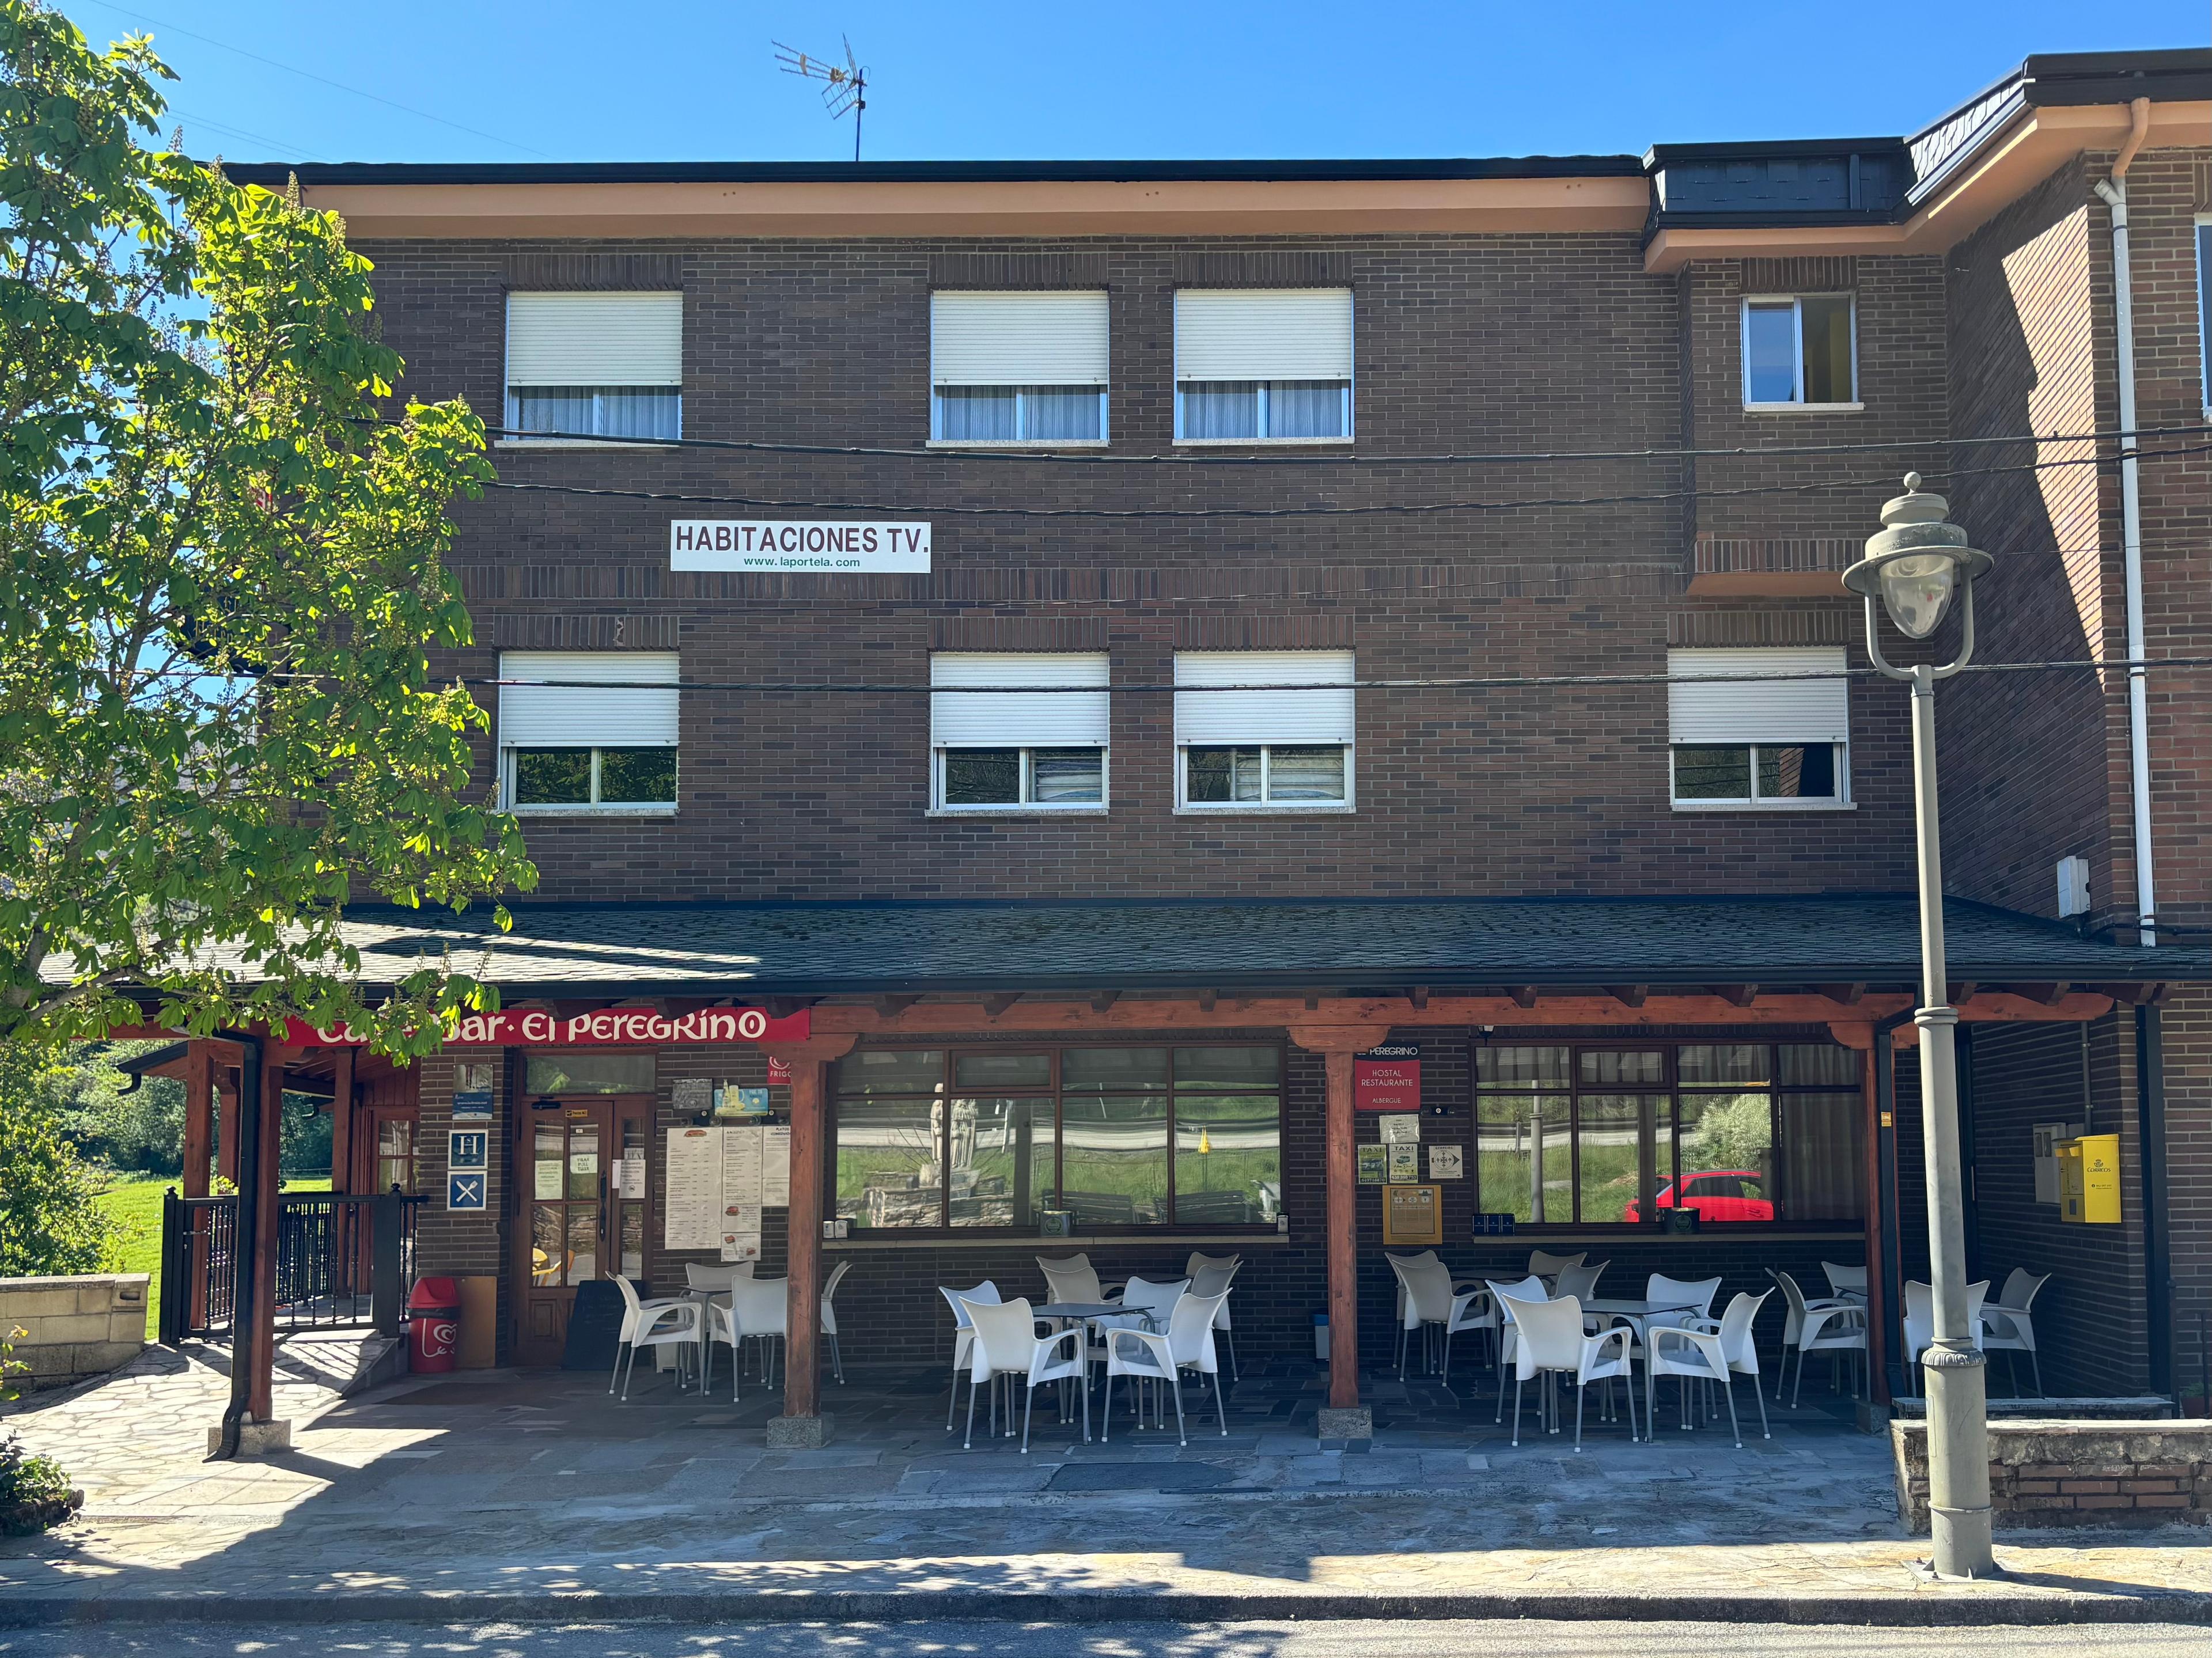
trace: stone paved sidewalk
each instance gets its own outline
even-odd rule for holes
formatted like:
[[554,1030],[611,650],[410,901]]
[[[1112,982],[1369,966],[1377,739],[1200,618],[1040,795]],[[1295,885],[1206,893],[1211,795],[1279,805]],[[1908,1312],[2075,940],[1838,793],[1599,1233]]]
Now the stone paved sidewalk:
[[1376,1378],[1378,1438],[1369,1454],[1320,1453],[1310,1433],[1320,1379],[1304,1365],[1246,1376],[1231,1395],[1227,1436],[1195,1411],[1188,1448],[1156,1430],[1091,1442],[1041,1418],[1032,1453],[980,1437],[972,1453],[944,1432],[945,1394],[934,1373],[860,1373],[829,1392],[837,1437],[825,1450],[768,1452],[761,1430],[776,1400],[750,1382],[741,1404],[675,1392],[660,1378],[622,1406],[593,1376],[492,1372],[404,1381],[347,1400],[295,1382],[279,1396],[295,1423],[295,1451],[255,1463],[209,1464],[201,1458],[227,1384],[204,1356],[158,1355],[122,1378],[18,1414],[12,1423],[87,1483],[86,1514],[58,1534],[0,1547],[0,1622],[76,1617],[575,1615],[574,1595],[615,1597],[641,1610],[693,1617],[1024,1615],[1271,1615],[1510,1611],[1790,1618],[2212,1617],[2212,1561],[2203,1533],[2020,1535],[2000,1550],[2010,1576],[1991,1585],[1928,1585],[1911,1568],[1926,1549],[1898,1527],[1887,1446],[1817,1409],[1775,1413],[1775,1436],[1735,1449],[1723,1430],[1678,1430],[1668,1409],[1656,1443],[1630,1443],[1623,1425],[1591,1422],[1585,1453],[1532,1432],[1516,1449],[1495,1421],[1487,1373],[1443,1389]]

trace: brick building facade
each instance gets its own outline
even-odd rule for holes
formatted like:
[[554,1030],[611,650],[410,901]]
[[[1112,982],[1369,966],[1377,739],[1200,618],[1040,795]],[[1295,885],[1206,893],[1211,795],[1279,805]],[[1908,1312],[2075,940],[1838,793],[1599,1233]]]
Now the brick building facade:
[[[934,1353],[945,1337],[939,1284],[1034,1291],[1036,1224],[967,1224],[1011,1203],[956,1123],[971,1107],[1056,1123],[1060,1212],[1109,1272],[1181,1272],[1186,1251],[1244,1253],[1235,1304],[1244,1357],[1299,1352],[1326,1307],[1338,1345],[1333,1406],[1358,1403],[1347,1360],[1395,1345],[1380,1197],[1355,1185],[1349,1055],[1389,1039],[1421,1046],[1424,1141],[1470,1152],[1467,1175],[1430,1175],[1455,1269],[1502,1273],[1534,1242],[1608,1258],[1623,1295],[1650,1270],[1768,1289],[1772,1266],[1824,1288],[1821,1260],[1872,1264],[1874,1346],[1899,1367],[1898,1290],[1925,1269],[1915,1077],[1911,741],[1905,692],[1868,671],[1862,615],[1840,573],[1908,469],[1999,559],[1982,586],[1981,661],[2125,661],[2110,217],[2092,188],[2140,126],[2128,178],[2135,216],[2136,364],[2146,450],[2185,449],[2206,416],[2197,248],[2212,174],[2212,54],[2041,59],[1908,142],[1662,147],[1646,156],[1455,163],[298,169],[309,205],[331,207],[376,266],[379,325],[407,360],[406,395],[465,398],[500,427],[498,484],[459,509],[453,564],[478,645],[434,665],[483,688],[483,786],[515,799],[523,682],[665,673],[674,687],[671,802],[531,811],[539,885],[507,941],[363,916],[373,963],[425,936],[481,948],[513,1008],[759,1005],[812,1033],[787,1045],[795,1084],[770,1100],[793,1124],[791,1214],[761,1223],[757,1272],[854,1263],[839,1303],[848,1358]],[[1984,1272],[2054,1274],[2037,1315],[2052,1393],[2170,1390],[2179,1316],[2206,1307],[2212,1212],[2212,978],[2195,678],[2151,683],[2159,921],[2145,950],[2136,933],[2124,668],[1969,676],[1942,703],[1953,963],[1972,1039],[1972,1248]],[[982,446],[933,438],[938,295],[1102,295],[1103,434]],[[1103,659],[1097,800],[999,809],[955,799],[931,690],[949,658]],[[520,1051],[500,1066],[490,1199],[483,1213],[443,1208],[455,1059],[419,1066],[420,1266],[501,1278],[501,1345],[532,1363],[558,1350],[527,1322],[546,1266],[534,1114],[603,1108],[544,1090]],[[681,295],[666,376],[562,395],[579,411],[680,382],[680,440],[564,425],[559,440],[508,431],[523,296]],[[1248,378],[1285,407],[1346,382],[1351,431],[1278,443],[1178,440],[1243,377],[1199,375],[1185,295],[1252,330],[1283,297],[1345,309],[1344,373]],[[1321,765],[1304,799],[1217,799],[1186,675],[1241,651],[1334,686],[1349,671],[1349,739],[1254,738],[1261,776]],[[684,570],[671,557],[675,520],[926,521],[926,574]],[[621,1269],[665,1290],[720,1253],[674,1247],[663,1146],[700,1114],[690,1082],[768,1083],[760,1048],[657,1046],[623,1085],[643,1126],[643,1246]],[[1203,1166],[1203,1109],[1181,1093],[1186,1053],[1279,1051],[1272,1170],[1199,1225],[1170,1219]],[[2142,462],[2143,594],[2152,656],[2208,654],[2192,561],[2212,525],[2207,457]],[[914,1051],[943,1060],[953,1094],[1036,1051],[1037,1083],[957,1100],[894,1196],[849,1138],[864,1113],[855,1055]],[[2030,1126],[2054,1119],[2120,1134],[2127,1214],[2117,1228],[2067,1225],[2035,1198]],[[1156,1117],[1076,1135],[1078,1048],[1176,1054]],[[1742,1209],[1700,1204],[1723,1097],[1766,1102]],[[1069,1169],[1108,1145],[1156,1146],[1165,1193],[1077,1193]],[[2053,867],[2088,862],[2091,908],[2058,918]],[[617,740],[580,732],[597,800]],[[1249,361],[1322,361],[1295,329]],[[622,1247],[617,1187],[586,1256]],[[839,1227],[931,1206],[944,1224]],[[1514,1241],[1479,1235],[1480,1217],[1514,1212]],[[1697,1209],[1694,1236],[1661,1231],[1666,1209]]]

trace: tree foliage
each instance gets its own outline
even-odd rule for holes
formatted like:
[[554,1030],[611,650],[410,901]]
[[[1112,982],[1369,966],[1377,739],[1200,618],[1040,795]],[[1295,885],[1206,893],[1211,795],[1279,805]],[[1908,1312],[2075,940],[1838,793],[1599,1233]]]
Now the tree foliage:
[[1768,1096],[1759,1094],[1711,1099],[1705,1106],[1693,1131],[1686,1139],[1686,1169],[1692,1162],[1698,1170],[1735,1170],[1764,1173],[1767,1168],[1772,1139],[1772,1120]]
[[99,53],[67,20],[27,0],[0,0],[0,1038],[58,1045],[139,1017],[126,989],[157,992],[161,1023],[192,1030],[294,1016],[350,1025],[390,1049],[427,1051],[454,1013],[496,1005],[490,988],[433,957],[392,993],[364,993],[341,923],[351,897],[457,908],[535,882],[515,823],[471,786],[471,738],[486,718],[462,686],[432,683],[426,652],[470,642],[470,620],[441,560],[452,536],[449,506],[490,477],[481,423],[463,404],[392,405],[399,359],[370,336],[368,263],[348,249],[340,221],[149,143],[171,75],[139,37]]
[[0,1045],[0,1278],[97,1272],[106,1262],[112,1228],[97,1206],[97,1176],[63,1135],[61,1117],[73,1078],[72,1067],[32,1044]]

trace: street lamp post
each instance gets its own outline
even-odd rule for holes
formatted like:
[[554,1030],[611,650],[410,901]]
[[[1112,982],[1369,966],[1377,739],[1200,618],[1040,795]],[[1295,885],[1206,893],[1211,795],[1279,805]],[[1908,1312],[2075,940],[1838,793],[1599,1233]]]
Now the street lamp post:
[[[1865,557],[1844,574],[1844,584],[1865,599],[1869,655],[1881,673],[1911,683],[1923,986],[1915,1022],[1920,1030],[1934,1325],[1933,1345],[1923,1359],[1929,1436],[1930,1520],[1935,1571],[1944,1577],[1982,1577],[1993,1574],[1984,1361],[1970,1314],[1966,1281],[1961,1161],[1954,1039],[1958,1012],[1948,1002],[1936,748],[1934,683],[1964,669],[1974,648],[1973,580],[1993,563],[1989,555],[1969,547],[1965,531],[1946,521],[1948,501],[1921,490],[1917,472],[1905,477],[1905,493],[1882,507],[1883,530],[1869,539]],[[1961,608],[1961,640],[1956,659],[1945,665],[1893,666],[1882,655],[1878,633],[1877,597],[1901,633],[1924,639],[1938,627],[1955,596]]]

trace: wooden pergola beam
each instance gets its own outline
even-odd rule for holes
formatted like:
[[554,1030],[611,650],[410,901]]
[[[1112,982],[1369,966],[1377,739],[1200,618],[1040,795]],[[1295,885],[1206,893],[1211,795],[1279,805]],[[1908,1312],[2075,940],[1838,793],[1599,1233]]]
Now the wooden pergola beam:
[[1415,985],[1407,991],[1407,1000],[1416,1011],[1425,1010],[1430,1002],[1431,988],[1425,985]]
[[[1077,1034],[1262,1027],[1381,1025],[1413,1028],[1545,1025],[1608,1027],[1633,1031],[1674,1024],[1712,1025],[1828,1024],[1855,1029],[1916,1006],[1917,998],[1906,992],[1869,992],[1850,1005],[1817,993],[1764,993],[1741,1005],[1705,991],[1652,987],[1641,1006],[1629,1007],[1609,993],[1535,997],[1431,994],[1425,1008],[1412,1009],[1402,996],[1332,997],[1295,993],[1243,997],[1201,991],[1171,999],[1145,999],[1127,993],[1102,1011],[1086,997],[1058,1001],[1006,992],[971,1002],[933,1001],[886,1015],[876,1003],[818,1003],[811,1012],[816,1031],[866,1035],[946,1035],[986,1030]],[[1961,1018],[1972,1022],[2075,1022],[2099,1017],[2112,1008],[2112,997],[2075,989],[2052,1003],[2008,992],[1983,991],[1960,1007]]]
[[1532,985],[1513,986],[1509,992],[1514,1005],[1523,1011],[1533,1009],[1538,1002],[1538,988]]
[[1759,987],[1756,983],[1711,987],[1712,993],[1731,1006],[1743,1008],[1750,1007],[1758,998]]
[[1633,1009],[1644,1007],[1648,999],[1650,987],[1644,985],[1607,986],[1607,993],[1624,1006]]
[[1118,991],[1105,990],[1094,993],[1090,999],[1090,1005],[1095,1012],[1103,1013],[1112,1007],[1120,999],[1121,993]]
[[875,997],[875,1005],[883,1017],[891,1019],[922,999],[918,994],[885,994]]
[[1846,1005],[1856,1005],[1864,996],[1867,987],[1864,982],[1848,983],[1818,986],[1818,990],[1831,999]]

